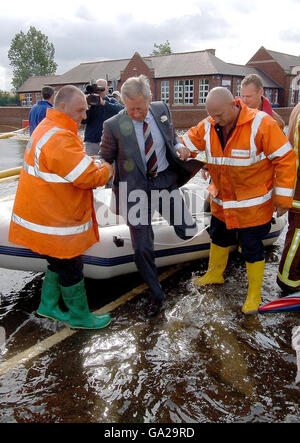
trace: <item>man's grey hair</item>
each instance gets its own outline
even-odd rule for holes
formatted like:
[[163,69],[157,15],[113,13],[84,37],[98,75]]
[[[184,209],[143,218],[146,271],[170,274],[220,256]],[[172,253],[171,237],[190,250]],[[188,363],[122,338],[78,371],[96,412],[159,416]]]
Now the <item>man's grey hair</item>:
[[121,97],[123,101],[127,98],[132,99],[138,96],[143,95],[146,100],[149,101],[151,100],[152,96],[149,79],[144,75],[139,75],[141,76],[128,78],[124,83],[121,88]]

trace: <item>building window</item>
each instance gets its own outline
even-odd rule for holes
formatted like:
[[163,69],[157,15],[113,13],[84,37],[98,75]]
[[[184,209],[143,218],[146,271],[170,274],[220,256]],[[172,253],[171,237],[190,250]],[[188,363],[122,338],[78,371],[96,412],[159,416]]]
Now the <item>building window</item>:
[[239,79],[237,81],[237,96],[240,97],[241,95],[241,85],[242,81],[243,80]]
[[162,81],[161,84],[161,100],[168,104],[169,102],[169,89],[170,91],[169,81]]
[[273,99],[273,103],[274,105],[278,105],[278,89],[276,89],[274,90]]
[[209,89],[209,80],[207,79],[200,79],[199,82],[199,104],[205,104],[207,95],[208,95]]
[[295,89],[294,84],[292,84],[291,89],[291,96],[290,103],[291,105],[295,105]]
[[271,104],[272,104],[272,89],[268,88],[265,88],[264,91],[264,95],[267,97]]
[[41,93],[39,92],[37,93],[36,94],[36,102],[40,101],[41,99]]
[[28,106],[32,106],[32,94],[30,93],[26,93],[26,105]]
[[231,80],[226,79],[222,79],[222,87],[226,87],[227,89],[231,90]]
[[174,104],[193,104],[194,98],[194,81],[192,80],[178,80],[174,82]]

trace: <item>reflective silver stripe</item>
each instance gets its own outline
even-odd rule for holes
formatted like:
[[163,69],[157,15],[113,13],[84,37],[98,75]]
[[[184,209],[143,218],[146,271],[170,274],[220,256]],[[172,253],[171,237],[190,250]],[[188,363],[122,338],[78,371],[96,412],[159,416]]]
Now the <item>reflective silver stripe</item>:
[[281,157],[291,150],[292,150],[292,146],[291,146],[290,142],[285,143],[282,147],[278,149],[270,155],[268,157],[269,160],[271,161],[275,159],[277,157]]
[[232,156],[239,157],[244,157],[248,158],[250,155],[250,150],[233,149],[232,148],[231,154]]
[[278,196],[293,197],[294,195],[294,189],[278,187],[275,187],[275,194],[280,195]]
[[36,145],[35,150],[35,165],[34,167],[28,164],[24,161],[23,167],[27,173],[31,175],[42,179],[47,182],[52,183],[67,183],[75,181],[86,169],[92,161],[90,157],[86,155],[76,167],[64,177],[62,177],[54,173],[49,173],[40,171],[39,166],[39,158],[43,147],[49,140],[54,134],[60,131],[64,131],[64,128],[54,127],[44,134],[41,138]]
[[102,163],[109,169],[109,176],[108,180],[110,180],[112,177],[114,173],[113,168],[111,164],[107,162]]
[[12,216],[12,221],[26,229],[43,234],[63,236],[71,235],[76,234],[80,234],[87,231],[91,228],[93,224],[92,219],[88,222],[84,224],[76,226],[66,227],[55,227],[40,225],[30,222],[25,220],[13,213]]
[[234,149],[231,154],[233,155],[238,152],[240,156],[245,156],[246,151],[250,158],[240,159],[228,157],[213,157],[211,151],[211,144],[210,140],[211,124],[208,120],[205,120],[205,133],[206,149],[207,161],[209,164],[218,165],[247,167],[266,159],[266,157],[263,152],[257,155],[257,148],[255,142],[255,138],[257,134],[258,129],[262,120],[267,114],[264,112],[260,111],[255,117],[252,123],[250,141],[250,151]]
[[233,200],[235,201],[227,201],[223,202],[222,200],[212,197],[212,200],[217,204],[223,207],[224,211],[226,209],[236,209],[248,207],[255,206],[262,204],[266,202],[272,198],[273,190],[273,189],[263,196],[245,200],[239,201]]
[[40,172],[42,171],[37,171],[35,167],[28,165],[24,160],[23,166],[24,170],[29,174],[36,177],[40,178],[47,182],[54,183],[69,183],[68,181],[58,175],[50,173]]
[[212,163],[211,142],[210,138],[211,128],[211,124],[206,118],[205,123],[205,132],[204,139],[206,144],[205,149],[207,161],[208,163]]
[[193,152],[198,151],[198,150],[194,144],[192,142],[189,137],[187,131],[183,136],[183,140],[185,144],[190,150],[191,151]]
[[68,174],[64,177],[67,181],[72,182],[73,182],[86,170],[93,160],[89,156],[85,155],[85,156],[77,166]]
[[32,145],[32,141],[33,143],[31,136],[26,146],[26,150],[29,155],[29,153]]
[[245,159],[241,159],[225,157],[210,157],[209,161],[207,161],[211,164],[217,165],[236,166],[242,166],[240,167],[250,166],[259,162],[266,159],[266,155],[262,152],[257,156]]
[[257,134],[259,127],[263,118],[268,115],[265,112],[261,111],[259,111],[256,115],[252,123],[251,130],[250,143],[251,151],[251,155],[253,158],[254,159],[256,157],[257,149],[255,142],[255,138]]
[[36,167],[38,171],[39,169],[39,159],[42,147],[46,144],[53,135],[58,132],[63,130],[62,128],[54,127],[53,128],[46,132],[37,143],[35,149],[35,169]]

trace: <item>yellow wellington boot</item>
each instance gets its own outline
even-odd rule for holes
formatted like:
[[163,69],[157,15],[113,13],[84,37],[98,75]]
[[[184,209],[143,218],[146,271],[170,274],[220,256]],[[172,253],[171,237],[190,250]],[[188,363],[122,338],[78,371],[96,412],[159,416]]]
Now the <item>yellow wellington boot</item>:
[[195,286],[200,286],[210,284],[220,284],[224,283],[223,273],[224,273],[228,260],[229,253],[230,247],[220,247],[213,243],[211,243],[210,250],[208,269],[206,273],[202,277],[196,278],[193,281]]
[[245,302],[241,311],[246,314],[252,314],[256,313],[261,301],[261,291],[264,273],[265,260],[252,263],[246,262],[247,273],[248,281],[248,294]]

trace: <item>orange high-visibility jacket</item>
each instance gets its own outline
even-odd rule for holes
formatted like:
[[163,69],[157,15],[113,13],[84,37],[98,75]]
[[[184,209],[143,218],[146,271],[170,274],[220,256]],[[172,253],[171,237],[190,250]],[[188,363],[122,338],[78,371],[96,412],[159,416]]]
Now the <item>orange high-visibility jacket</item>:
[[292,206],[296,173],[296,155],[287,138],[274,120],[264,112],[248,108],[240,99],[236,99],[236,103],[242,107],[236,126],[223,151],[222,147],[215,129],[215,121],[210,117],[206,118],[196,126],[192,128],[183,136],[183,140],[187,147],[192,151],[200,150],[205,152],[208,169],[216,189],[212,198],[211,205],[212,215],[225,222],[228,229],[249,227],[261,225],[270,221],[275,207],[288,208]]
[[105,163],[99,168],[90,157],[86,155],[81,138],[77,134],[78,128],[76,122],[60,111],[48,108],[46,117],[37,127],[33,133],[25,151],[24,158],[12,214],[9,233],[9,241],[26,247],[41,254],[63,259],[79,256],[99,239],[98,228],[93,205],[93,194],[92,189],[105,184],[113,173],[111,164]]

